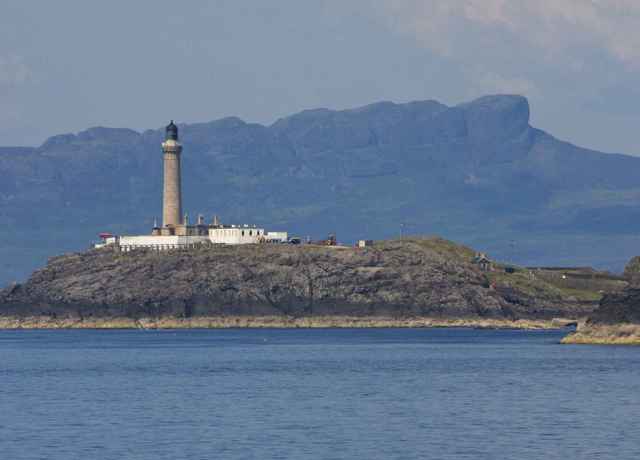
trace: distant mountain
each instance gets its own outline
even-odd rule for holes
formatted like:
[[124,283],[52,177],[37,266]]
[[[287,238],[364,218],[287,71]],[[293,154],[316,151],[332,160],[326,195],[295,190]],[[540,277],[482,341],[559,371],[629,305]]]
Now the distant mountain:
[[[318,238],[335,231],[340,241],[387,238],[401,234],[438,234],[488,251],[494,257],[531,265],[593,265],[599,268],[621,269],[630,256],[640,253],[640,159],[630,156],[600,153],[563,142],[529,125],[529,103],[520,96],[489,96],[451,108],[434,101],[399,104],[382,102],[351,110],[311,109],[279,120],[270,126],[247,123],[237,118],[179,126],[184,147],[183,168],[185,207],[194,220],[197,213],[216,214],[229,223],[256,223],[297,235]],[[22,279],[50,255],[86,248],[99,232],[148,233],[155,217],[161,217],[162,129],[144,131],[95,127],[79,133],[54,136],[38,148],[0,148],[0,284]]]

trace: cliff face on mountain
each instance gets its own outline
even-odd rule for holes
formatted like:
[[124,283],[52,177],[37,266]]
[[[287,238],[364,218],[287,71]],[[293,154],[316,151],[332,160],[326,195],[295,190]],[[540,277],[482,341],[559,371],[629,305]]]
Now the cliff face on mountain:
[[[204,123],[181,125],[185,209],[191,216],[219,214],[228,223],[254,223],[317,239],[335,231],[341,241],[363,238],[380,239],[397,236],[402,225],[405,233],[442,235],[466,243],[502,258],[532,265],[586,265],[622,269],[625,255],[637,249],[640,220],[638,177],[639,159],[621,155],[606,155],[564,143],[530,125],[528,100],[517,96],[492,96],[452,107],[433,101],[398,104],[383,102],[351,110],[309,110],[281,119],[269,126],[247,123],[235,117]],[[161,210],[161,129],[139,133],[131,130],[97,127],[75,134],[55,135],[37,148],[0,148],[0,286],[21,279],[54,254],[85,249],[101,230],[120,234],[147,233]]]
[[161,253],[138,251],[124,254],[109,249],[95,250],[52,258],[44,268],[35,272],[26,283],[13,285],[0,292],[0,316],[10,317],[44,316],[154,318],[164,317],[277,316],[300,317],[327,316],[475,318],[529,319],[578,318],[589,314],[597,303],[597,294],[588,290],[567,289],[560,283],[523,269],[508,273],[498,264],[492,272],[485,272],[473,263],[474,251],[438,238],[421,238],[380,242],[369,248],[274,245],[215,246]]

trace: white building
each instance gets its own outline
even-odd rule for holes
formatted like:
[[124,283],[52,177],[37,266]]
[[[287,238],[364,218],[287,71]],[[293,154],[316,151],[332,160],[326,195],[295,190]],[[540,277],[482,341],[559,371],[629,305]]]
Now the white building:
[[93,245],[97,249],[112,245],[116,245],[121,251],[126,252],[138,249],[148,249],[160,251],[184,248],[192,248],[204,244],[223,244],[234,245],[268,243],[288,243],[288,232],[266,232],[265,229],[252,226],[220,226],[208,228],[208,235],[173,235],[169,236],[161,235],[117,236],[111,236],[103,238],[103,242]]
[[[126,252],[137,249],[149,249],[161,251],[166,250],[184,248],[190,248],[205,243],[209,243],[209,236],[144,236],[121,236],[116,238],[111,244],[118,243],[120,250]],[[105,241],[106,245],[111,243]]]
[[118,237],[109,234],[109,236],[105,236],[101,234],[100,237],[102,238],[102,242],[94,244],[94,248],[97,249],[103,248],[108,245],[112,245],[116,243],[118,239]]
[[263,242],[266,240],[266,234],[264,229],[255,227],[251,227],[247,225],[241,226],[222,226],[209,228],[209,241],[214,244],[228,244],[232,245],[247,244],[255,244]]

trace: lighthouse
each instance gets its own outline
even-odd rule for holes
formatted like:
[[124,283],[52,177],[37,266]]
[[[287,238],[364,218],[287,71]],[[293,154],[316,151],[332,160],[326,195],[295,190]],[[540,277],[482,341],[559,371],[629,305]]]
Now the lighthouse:
[[215,216],[211,224],[205,223],[204,215],[200,214],[194,223],[190,224],[187,215],[183,213],[181,182],[181,162],[182,146],[179,141],[178,128],[172,120],[165,130],[165,138],[162,144],[164,169],[162,222],[161,226],[155,221],[150,235],[113,235],[109,233],[100,233],[102,242],[95,245],[96,248],[113,247],[120,251],[127,252],[139,249],[158,251],[181,249],[189,249],[212,244],[255,244],[267,242],[287,242],[287,232],[268,232],[254,225],[223,225]]
[[175,234],[176,227],[187,224],[187,222],[183,222],[181,186],[181,158],[182,146],[179,141],[178,132],[178,128],[173,121],[165,129],[165,140],[162,144],[164,169],[163,200],[163,234]]

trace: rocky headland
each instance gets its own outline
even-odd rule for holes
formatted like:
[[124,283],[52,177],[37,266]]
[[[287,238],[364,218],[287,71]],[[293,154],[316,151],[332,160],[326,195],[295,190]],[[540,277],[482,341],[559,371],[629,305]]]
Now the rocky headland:
[[640,345],[640,257],[634,257],[625,268],[625,277],[629,280],[629,285],[621,291],[608,293],[602,298],[599,306],[589,317],[586,321],[579,323],[577,331],[564,338],[562,343],[571,344],[600,344],[623,345]]
[[212,246],[164,252],[140,251],[124,253],[111,249],[92,250],[51,258],[45,268],[35,271],[25,284],[14,284],[0,291],[0,328],[166,328],[189,327],[427,327],[450,326],[540,328],[562,326],[589,316],[598,305],[602,290],[619,290],[627,284],[618,278],[590,270],[525,269],[494,263],[487,272],[474,262],[475,250],[435,237],[384,241],[367,248],[279,245]]

